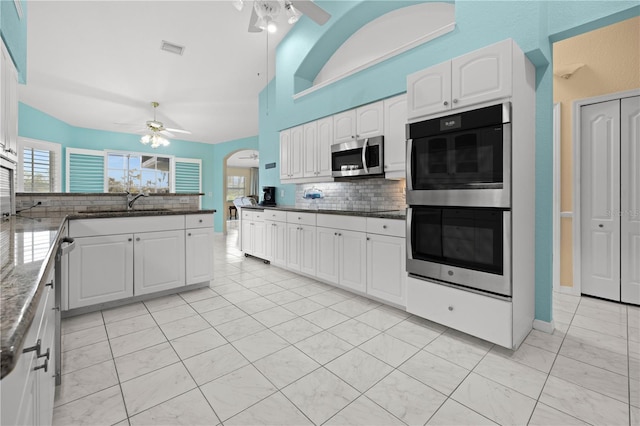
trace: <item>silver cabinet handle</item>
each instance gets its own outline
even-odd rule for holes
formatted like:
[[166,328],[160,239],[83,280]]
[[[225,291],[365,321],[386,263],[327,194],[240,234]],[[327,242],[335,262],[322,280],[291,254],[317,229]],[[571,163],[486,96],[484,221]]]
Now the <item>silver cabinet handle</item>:
[[340,233],[338,233],[338,236],[342,236],[342,234]]
[[45,372],[49,371],[48,370],[48,359],[45,359],[43,364],[39,366],[34,367],[34,369],[32,370],[36,371],[40,369],[44,369]]
[[39,358],[46,357],[47,362],[50,358],[50,348],[48,348],[46,352],[47,353],[40,354],[36,357]]
[[387,229],[387,225],[383,225],[383,227],[382,225],[383,229]]
[[369,241],[370,241],[370,237],[367,237],[366,240]]
[[54,288],[53,287],[53,279],[52,281],[44,285],[47,286]]
[[455,104],[458,103],[458,99],[453,99],[453,103]]
[[448,101],[444,101],[443,103],[445,107],[446,106],[448,105]]
[[604,225],[603,224],[599,224],[598,226],[599,228],[603,228]]
[[455,310],[454,309],[454,307],[452,306],[448,306],[448,310],[451,311]]
[[193,234],[189,233],[188,232],[188,236],[191,236]]
[[40,353],[41,343],[41,339],[38,339],[35,345],[30,347],[25,348],[24,347],[22,352],[25,353],[36,351],[37,356],[39,357]]
[[133,239],[132,238],[128,238],[128,240],[130,243]]
[[140,241],[140,237],[138,237],[137,236],[136,241]]

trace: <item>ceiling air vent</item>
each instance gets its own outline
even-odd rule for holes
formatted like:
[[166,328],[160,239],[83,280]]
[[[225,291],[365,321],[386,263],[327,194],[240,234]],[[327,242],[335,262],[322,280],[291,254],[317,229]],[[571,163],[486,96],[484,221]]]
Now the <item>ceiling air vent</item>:
[[184,51],[185,47],[174,44],[163,40],[161,44],[161,50],[162,50],[179,55],[182,55]]

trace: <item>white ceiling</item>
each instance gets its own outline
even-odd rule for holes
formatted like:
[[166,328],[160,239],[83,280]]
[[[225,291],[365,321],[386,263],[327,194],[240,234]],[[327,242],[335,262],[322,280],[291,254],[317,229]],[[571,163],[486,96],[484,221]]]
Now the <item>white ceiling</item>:
[[[191,130],[192,135],[180,135],[179,139],[210,143],[217,143],[258,135],[258,95],[267,83],[267,33],[249,33],[247,29],[251,10],[250,3],[239,13],[229,1],[97,1],[93,0],[73,1],[35,0],[28,3],[28,45],[27,86],[19,85],[19,100],[73,126],[120,132],[132,133],[144,127],[145,121],[153,117],[150,101],[158,101],[157,118],[167,127]],[[269,34],[269,79],[273,78],[275,47],[291,27],[282,19],[277,34]],[[160,50],[162,39],[186,47],[182,57]]]

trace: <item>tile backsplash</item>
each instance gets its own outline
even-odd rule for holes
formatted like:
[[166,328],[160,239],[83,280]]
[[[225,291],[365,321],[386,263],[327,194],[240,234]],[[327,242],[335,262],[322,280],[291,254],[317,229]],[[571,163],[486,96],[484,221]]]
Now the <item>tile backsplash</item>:
[[[16,211],[22,210],[21,215],[36,217],[63,216],[75,213],[87,213],[99,211],[121,211],[127,209],[127,198],[125,194],[98,193],[94,194],[64,193],[16,193]],[[142,197],[135,201],[134,210],[153,210],[157,209],[180,210],[195,210],[199,209],[200,194],[152,194],[147,197]],[[41,205],[35,205],[38,201]]]
[[[372,178],[347,181],[312,184],[296,184],[296,191],[295,208],[321,209],[367,211],[392,210],[402,210],[406,208],[405,180],[389,180],[381,178]],[[315,187],[323,192],[324,198],[310,200],[303,198],[304,191]]]

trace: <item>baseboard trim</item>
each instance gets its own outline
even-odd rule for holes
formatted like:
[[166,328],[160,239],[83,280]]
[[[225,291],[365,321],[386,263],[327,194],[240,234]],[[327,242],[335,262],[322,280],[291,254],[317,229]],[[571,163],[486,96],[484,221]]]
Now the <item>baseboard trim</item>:
[[533,322],[533,329],[541,331],[549,334],[553,333],[553,332],[555,328],[553,321],[549,322],[544,321],[536,319]]

